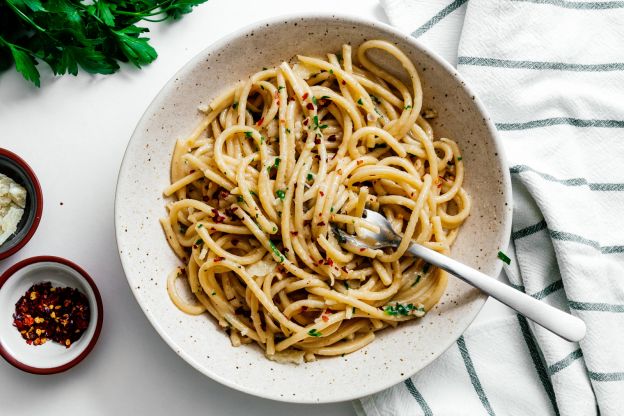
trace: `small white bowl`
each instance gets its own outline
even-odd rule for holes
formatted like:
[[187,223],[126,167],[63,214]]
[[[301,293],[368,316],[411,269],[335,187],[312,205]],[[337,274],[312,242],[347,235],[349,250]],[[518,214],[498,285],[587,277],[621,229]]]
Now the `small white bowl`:
[[[72,262],[62,258],[50,256],[39,256],[23,260],[9,268],[0,278],[0,355],[13,366],[27,372],[35,374],[51,374],[65,371],[81,362],[95,346],[101,330],[103,317],[103,308],[100,294],[92,279],[82,268]],[[68,348],[55,342],[50,342],[37,346],[27,344],[13,324],[13,317],[16,303],[33,284],[51,281],[53,287],[73,287],[86,295],[89,301],[90,313],[89,325],[81,337]]]

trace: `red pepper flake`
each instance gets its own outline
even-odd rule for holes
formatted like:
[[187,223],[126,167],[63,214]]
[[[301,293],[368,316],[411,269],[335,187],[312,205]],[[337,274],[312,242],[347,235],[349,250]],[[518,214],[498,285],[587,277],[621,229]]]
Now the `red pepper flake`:
[[306,106],[307,109],[310,110],[314,110],[314,106],[313,103],[308,103]]
[[298,231],[292,231],[291,234],[293,236],[297,236],[298,235]]
[[49,281],[32,285],[15,305],[15,312],[13,316],[13,323],[28,345],[42,345],[49,340],[59,343],[68,348],[80,338],[89,325],[90,315],[89,301],[85,295],[76,289],[67,287],[53,287]]
[[359,251],[361,252],[363,252],[367,249],[363,248],[360,248]]
[[320,145],[321,144],[321,140],[319,138],[315,138],[314,140],[314,144],[316,145]]
[[256,124],[259,126],[261,126],[262,125],[264,121],[264,117],[261,117]]
[[330,258],[328,258],[325,263],[330,266],[333,266],[334,264],[333,260]]
[[302,96],[302,100],[306,100],[307,99],[309,94],[307,92]]
[[307,126],[309,122],[309,118],[306,117],[303,121],[304,122],[302,122],[304,126]]
[[323,314],[321,317],[324,322],[325,322],[329,321],[329,317],[327,315]]
[[215,222],[216,223],[222,223],[225,221],[226,217],[220,214],[218,210],[213,208],[212,211],[213,215],[213,219]]
[[323,265],[324,261],[322,259],[317,261],[318,265]]
[[323,191],[319,191],[319,193],[322,197],[323,196],[325,195]]
[[344,80],[342,80],[341,83],[342,85],[346,85],[346,81]]
[[213,260],[214,263],[217,263],[222,261],[226,259],[223,257],[215,257]]
[[362,164],[363,164],[363,160],[357,160],[356,163],[358,166]]

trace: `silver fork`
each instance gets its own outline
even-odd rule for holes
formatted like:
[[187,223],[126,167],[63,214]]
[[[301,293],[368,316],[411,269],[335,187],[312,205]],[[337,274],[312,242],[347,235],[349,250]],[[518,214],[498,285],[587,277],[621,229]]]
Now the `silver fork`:
[[[466,265],[416,243],[411,243],[406,254],[421,258],[427,262],[448,272],[512,308],[522,315],[550,331],[569,341],[579,341],[585,336],[586,330],[585,323],[580,319],[542,302]],[[357,248],[363,248],[378,249],[390,247],[397,247],[401,241],[401,236],[396,233],[387,219],[377,212],[366,209],[362,217],[370,224],[379,228],[378,234],[360,226],[359,237],[347,233],[332,224],[332,228],[340,243],[347,243]]]

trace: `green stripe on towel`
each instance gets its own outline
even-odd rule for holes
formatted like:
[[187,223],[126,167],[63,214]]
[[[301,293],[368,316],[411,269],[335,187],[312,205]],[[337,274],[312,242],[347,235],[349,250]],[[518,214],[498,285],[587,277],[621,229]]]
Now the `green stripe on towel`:
[[430,408],[420,393],[416,388],[411,379],[412,378],[408,378],[404,383],[410,393],[418,403],[421,408],[423,412],[424,416],[434,416]]
[[624,381],[624,372],[603,373],[588,371],[589,377],[591,379],[597,381]]
[[417,38],[425,33],[442,20],[448,15],[463,5],[468,0],[455,0],[437,13],[432,18],[417,29],[413,33],[412,31],[412,36]]
[[524,172],[531,172],[540,176],[544,179],[552,182],[556,182],[566,186],[588,186],[591,191],[624,191],[624,183],[592,183],[581,177],[566,179],[559,179],[549,174],[538,171],[526,165],[516,165],[510,168],[510,172],[512,175]]
[[593,2],[578,1],[558,0],[515,0],[513,1],[548,5],[571,9],[601,10],[608,9],[624,8],[624,1],[615,1]]
[[548,367],[548,373],[551,375],[555,374],[571,365],[576,360],[583,356],[582,350],[577,349],[561,360],[555,363]]
[[511,238],[514,240],[529,236],[547,228],[547,225],[544,219],[538,223],[521,229],[517,231],[513,232]]
[[497,129],[503,131],[523,130],[537,128],[559,125],[570,125],[576,127],[588,127],[611,128],[624,128],[624,121],[620,120],[582,119],[568,117],[556,117],[554,118],[542,119],[519,123],[496,123]]
[[546,369],[541,359],[540,353],[537,345],[531,334],[528,323],[525,317],[517,315],[521,331],[529,351],[539,378],[551,402],[554,411],[556,415],[560,414],[557,405],[554,390]]
[[550,70],[568,71],[577,72],[598,72],[619,71],[624,70],[624,63],[616,62],[612,63],[592,64],[580,64],[557,62],[537,61],[515,60],[467,56],[458,56],[458,65],[485,66],[489,67],[513,69]]
[[595,303],[585,302],[571,301],[567,301],[570,308],[575,310],[592,311],[605,312],[620,313],[624,313],[624,304]]
[[620,245],[608,246],[601,246],[598,241],[591,240],[581,236],[571,233],[553,230],[549,230],[549,233],[552,239],[556,240],[573,242],[592,247],[593,248],[599,251],[603,254],[611,254],[624,253],[624,246]]
[[479,379],[474,366],[466,345],[463,335],[456,341],[463,359],[464,363],[472,384],[483,406],[486,410],[490,416],[495,415]]

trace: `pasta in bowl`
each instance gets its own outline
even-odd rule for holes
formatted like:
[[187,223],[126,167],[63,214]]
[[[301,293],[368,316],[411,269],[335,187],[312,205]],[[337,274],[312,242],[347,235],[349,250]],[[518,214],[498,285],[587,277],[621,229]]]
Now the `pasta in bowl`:
[[417,241],[449,255],[494,277],[501,270],[495,254],[507,245],[511,214],[509,176],[495,137],[495,130],[480,102],[451,67],[414,40],[385,25],[330,15],[278,18],[249,26],[209,47],[181,69],[161,91],[136,127],[120,170],[116,202],[116,230],[120,256],[130,288],[151,324],[176,353],[199,371],[221,383],[252,394],[276,400],[315,403],[347,400],[388,388],[426,366],[454,342],[474,318],[487,298],[471,287],[395,250],[374,253],[354,252],[335,238],[332,226],[354,233],[366,225],[359,212],[365,207],[382,212],[408,241]]
[[[268,359],[293,362],[312,361],[319,356],[342,356],[372,343],[376,331],[425,314],[438,302],[446,287],[447,273],[404,254],[411,241],[448,254],[462,222],[467,218],[471,201],[462,187],[464,168],[458,145],[448,138],[437,138],[426,118],[434,118],[433,111],[423,112],[420,80],[415,66],[399,48],[384,40],[369,40],[358,46],[356,55],[348,43],[342,46],[340,55],[329,53],[326,60],[300,55],[293,66],[283,61],[279,66],[257,72],[215,98],[205,110],[206,115],[190,138],[177,140],[170,171],[173,183],[163,192],[177,200],[168,204],[169,216],[160,220],[170,245],[185,266],[170,273],[167,288],[171,298],[182,311],[192,314],[210,313],[228,333],[234,346],[254,342],[264,349]],[[353,232],[370,225],[362,217],[365,206],[384,213],[403,236],[402,245],[391,251],[351,248],[341,243],[331,230],[330,222]],[[373,48],[389,54],[407,75],[407,85],[375,64],[366,55]],[[177,294],[176,279],[184,275],[197,302],[189,303]]]

